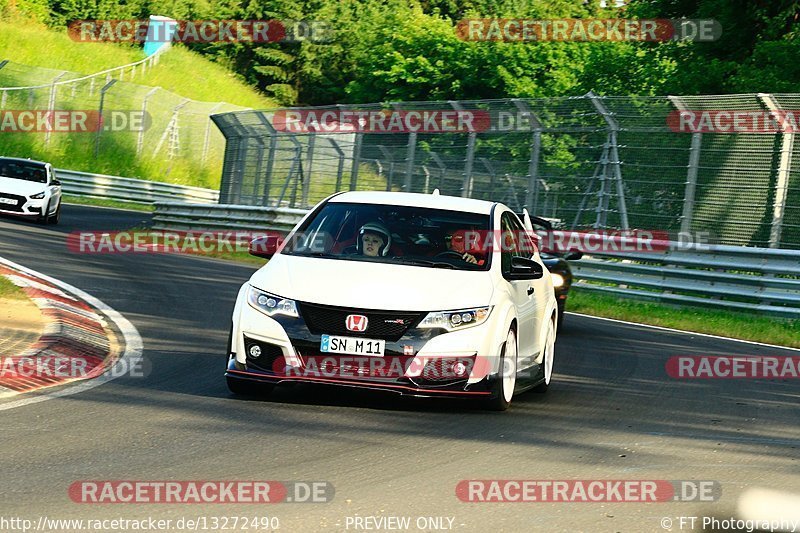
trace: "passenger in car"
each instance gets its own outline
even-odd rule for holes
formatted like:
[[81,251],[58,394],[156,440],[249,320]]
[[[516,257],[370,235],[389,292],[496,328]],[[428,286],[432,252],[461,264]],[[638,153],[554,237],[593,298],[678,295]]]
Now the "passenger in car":
[[459,230],[450,233],[445,237],[445,241],[448,251],[451,251],[461,255],[461,257],[465,262],[482,266],[485,262],[485,260],[477,257],[471,253],[468,252],[466,248],[466,236],[464,231]]
[[356,244],[356,252],[369,257],[387,256],[392,240],[388,228],[379,222],[370,222],[365,224],[360,228]]

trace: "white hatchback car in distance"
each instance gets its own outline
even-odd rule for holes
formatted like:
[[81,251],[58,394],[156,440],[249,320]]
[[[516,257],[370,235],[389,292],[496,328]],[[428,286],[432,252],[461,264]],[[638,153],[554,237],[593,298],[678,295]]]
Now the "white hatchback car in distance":
[[546,391],[551,380],[557,324],[557,305],[551,278],[529,236],[533,230],[510,209],[501,203],[438,195],[385,192],[344,192],[321,201],[282,242],[272,237],[252,242],[252,254],[272,258],[241,287],[233,312],[226,377],[230,391],[239,394],[267,393],[275,384],[305,382],[384,390],[406,395],[475,398],[491,409],[505,410],[515,394],[531,389]]
[[20,158],[0,157],[0,213],[34,218],[41,223],[57,224],[60,219],[62,190],[60,181],[58,180],[52,167],[49,163]]

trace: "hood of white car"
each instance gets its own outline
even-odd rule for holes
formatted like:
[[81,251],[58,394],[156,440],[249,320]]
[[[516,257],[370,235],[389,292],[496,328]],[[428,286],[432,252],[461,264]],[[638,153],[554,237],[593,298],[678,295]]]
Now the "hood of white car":
[[26,196],[40,193],[46,190],[47,185],[43,183],[39,183],[18,179],[9,178],[0,176],[0,193],[5,193]]
[[279,254],[252,276],[250,283],[259,289],[293,300],[336,306],[378,310],[421,311],[453,310],[488,305],[492,296],[493,286],[490,273],[485,271],[470,271],[344,260],[291,256]]

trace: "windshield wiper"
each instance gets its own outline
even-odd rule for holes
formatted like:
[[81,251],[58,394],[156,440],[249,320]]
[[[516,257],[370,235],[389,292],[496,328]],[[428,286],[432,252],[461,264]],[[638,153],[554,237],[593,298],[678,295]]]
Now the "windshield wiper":
[[302,252],[297,251],[293,252],[290,252],[290,255],[294,255],[306,257],[315,257],[319,258],[334,257],[339,257],[339,256],[326,252],[322,252],[316,251],[312,252],[304,251]]
[[410,259],[400,258],[400,262],[404,264],[420,266],[427,266],[437,268],[442,268],[455,269],[455,266],[449,263],[437,261],[433,261],[417,259]]

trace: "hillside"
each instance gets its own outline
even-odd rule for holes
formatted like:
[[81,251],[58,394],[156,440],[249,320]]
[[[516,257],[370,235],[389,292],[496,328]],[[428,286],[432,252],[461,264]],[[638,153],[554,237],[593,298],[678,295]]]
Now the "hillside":
[[[136,133],[103,133],[98,158],[94,158],[94,135],[83,133],[59,133],[52,136],[49,144],[45,146],[43,134],[3,132],[0,136],[0,154],[29,157],[50,161],[57,167],[211,187],[218,186],[224,141],[214,127],[210,127],[208,147],[204,149],[207,112],[223,101],[232,105],[216,107],[216,111],[227,111],[238,107],[259,108],[275,107],[275,102],[253,89],[224,67],[180,46],[175,46],[161,56],[157,66],[143,71],[140,67],[132,79],[129,73],[113,89],[105,104],[120,109],[141,109],[143,96],[151,86],[165,89],[151,99],[148,111],[153,121],[145,136],[141,154],[137,156]],[[9,65],[0,70],[0,86],[7,87],[48,83],[61,71],[69,71],[64,80],[143,60],[144,55],[139,47],[104,43],[85,43],[72,41],[64,31],[56,31],[41,25],[16,21],[0,21],[0,60],[10,60]],[[61,86],[58,95],[58,108],[97,109],[97,91],[82,84]],[[174,159],[167,161],[168,143],[161,142],[161,151],[156,150],[172,115],[171,110],[186,98],[196,100],[184,108],[186,118],[182,117],[181,144],[173,152]],[[47,108],[48,89],[35,91],[33,99],[27,91],[8,91],[5,109]],[[205,150],[208,155],[203,162],[199,150]],[[96,80],[100,86],[105,78]]]

